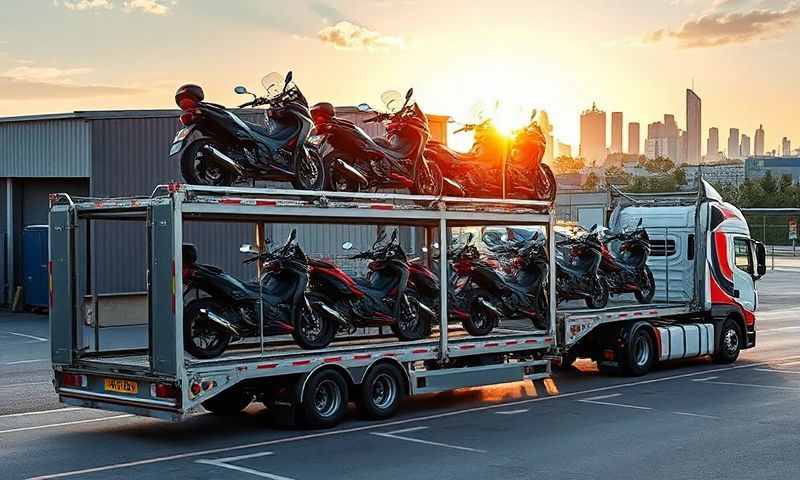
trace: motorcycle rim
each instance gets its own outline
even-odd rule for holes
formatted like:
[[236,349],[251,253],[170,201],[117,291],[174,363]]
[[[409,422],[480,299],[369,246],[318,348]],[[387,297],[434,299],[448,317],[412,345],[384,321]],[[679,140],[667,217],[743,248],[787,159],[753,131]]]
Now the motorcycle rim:
[[196,173],[198,180],[200,180],[202,184],[214,186],[224,186],[225,182],[226,172],[219,166],[215,165],[213,161],[209,161],[207,154],[202,147],[193,156],[192,167]]
[[399,317],[397,320],[398,326],[402,332],[403,332],[408,336],[413,336],[413,332],[415,332],[419,324],[420,310],[416,303],[407,298],[400,300],[404,303],[402,304],[399,313]]
[[298,163],[296,175],[299,182],[305,190],[314,190],[319,183],[321,172],[317,163],[313,161],[310,154],[301,157]]
[[216,329],[209,321],[199,321],[199,317],[195,317],[191,322],[190,330],[192,343],[199,349],[207,351],[217,348],[223,340],[218,329]]

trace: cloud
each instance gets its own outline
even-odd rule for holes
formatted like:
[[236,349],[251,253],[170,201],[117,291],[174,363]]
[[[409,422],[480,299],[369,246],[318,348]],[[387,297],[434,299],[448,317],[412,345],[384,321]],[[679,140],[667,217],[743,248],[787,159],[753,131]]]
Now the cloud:
[[145,90],[120,87],[88,85],[78,85],[32,81],[22,80],[0,75],[0,100],[20,100],[74,98],[88,97],[134,95],[145,92]]
[[746,43],[780,36],[797,26],[800,21],[800,4],[792,3],[781,9],[757,8],[746,10],[735,10],[743,4],[742,0],[716,0],[709,11],[686,21],[676,30],[672,31],[662,29],[646,34],[643,41],[647,43],[656,43],[669,39],[675,40],[680,48],[693,48],[712,47],[738,43]]
[[312,12],[316,13],[318,15],[327,22],[331,22],[340,21],[343,17],[342,13],[334,7],[328,4],[321,1],[313,1],[309,6]]
[[[170,9],[166,4],[166,0],[122,0],[122,10],[127,13],[136,12],[158,15],[164,15],[168,13]],[[76,11],[81,11],[98,10],[102,9],[109,10],[115,7],[113,0],[63,0],[60,4],[69,10]],[[59,0],[54,0],[54,5],[59,5]],[[177,0],[171,0],[174,6]]]
[[331,26],[327,26],[318,32],[317,37],[322,41],[333,45],[337,48],[357,50],[384,50],[391,47],[400,47],[404,45],[404,39],[400,37],[384,35],[359,25],[346,21],[341,21]]
[[64,0],[63,3],[64,7],[70,10],[76,11],[80,11],[102,9],[111,9],[113,6],[110,0]]
[[168,13],[170,8],[163,3],[156,0],[125,0],[123,3],[123,7],[124,11],[129,12],[137,11],[139,12],[157,15],[164,15]]
[[22,65],[3,72],[2,76],[18,80],[33,82],[41,82],[54,81],[55,83],[68,81],[69,77],[90,73],[92,69],[83,67],[63,69],[52,67],[37,67],[26,65]]

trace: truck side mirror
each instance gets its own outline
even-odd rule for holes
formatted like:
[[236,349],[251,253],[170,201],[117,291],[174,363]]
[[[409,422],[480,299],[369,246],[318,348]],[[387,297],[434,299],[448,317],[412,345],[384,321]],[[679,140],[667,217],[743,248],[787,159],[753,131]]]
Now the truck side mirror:
[[763,243],[758,241],[754,241],[754,245],[755,249],[757,266],[756,271],[756,279],[761,278],[766,272],[766,252],[765,247]]

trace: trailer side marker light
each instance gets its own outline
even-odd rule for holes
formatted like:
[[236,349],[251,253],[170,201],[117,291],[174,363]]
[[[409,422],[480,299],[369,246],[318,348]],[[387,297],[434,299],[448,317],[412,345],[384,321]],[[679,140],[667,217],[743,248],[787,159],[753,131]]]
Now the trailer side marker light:
[[269,369],[276,368],[278,364],[274,363],[269,363],[271,364],[262,364],[257,366],[257,369]]
[[336,357],[331,357],[323,359],[324,363],[333,363],[338,362],[342,360],[342,357],[340,356]]
[[603,358],[608,361],[613,361],[615,358],[615,351],[611,349],[607,349],[603,350]]
[[292,365],[298,366],[307,365],[311,363],[311,360],[300,360],[292,362]]
[[367,359],[371,358],[371,354],[357,354],[353,356],[354,359],[359,360],[363,359]]

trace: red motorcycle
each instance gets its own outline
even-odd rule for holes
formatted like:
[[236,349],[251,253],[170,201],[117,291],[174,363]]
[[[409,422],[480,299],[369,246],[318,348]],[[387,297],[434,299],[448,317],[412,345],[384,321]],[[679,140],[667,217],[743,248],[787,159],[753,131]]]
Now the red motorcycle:
[[372,138],[353,122],[337,117],[333,106],[329,103],[318,103],[312,107],[311,112],[315,127],[315,134],[310,140],[313,144],[320,145],[322,150],[327,146],[331,149],[322,160],[327,174],[327,190],[352,192],[402,188],[408,189],[412,194],[439,196],[442,191],[442,174],[435,162],[429,161],[423,156],[425,146],[431,136],[427,118],[418,105],[410,101],[414,89],[409,89],[403,102],[403,97],[396,91],[386,92],[381,96],[390,113],[375,112],[366,104],[358,105],[359,110],[376,114],[364,122],[385,122],[387,126],[387,138]]
[[426,146],[425,157],[438,164],[444,177],[451,179],[462,187],[462,191],[448,189],[449,185],[445,184],[445,193],[449,195],[462,195],[479,198],[503,198],[503,178],[505,173],[505,190],[507,198],[554,201],[556,193],[556,181],[553,173],[549,166],[542,163],[546,142],[544,135],[536,122],[532,120],[527,127],[519,131],[511,141],[496,129],[491,120],[486,120],[478,124],[467,124],[455,132],[474,131],[474,141],[472,149],[467,153],[458,152],[439,142],[432,141]]

